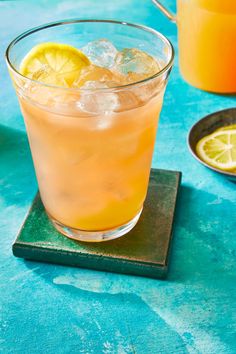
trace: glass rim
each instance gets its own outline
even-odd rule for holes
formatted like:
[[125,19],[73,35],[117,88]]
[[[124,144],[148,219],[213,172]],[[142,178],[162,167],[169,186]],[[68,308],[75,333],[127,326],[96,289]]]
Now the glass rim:
[[[129,22],[123,21],[103,19],[76,19],[68,19],[59,21],[55,21],[38,26],[25,31],[13,39],[8,46],[5,52],[5,58],[9,69],[13,71],[18,77],[32,83],[46,87],[56,89],[64,90],[70,92],[75,92],[82,91],[86,92],[101,91],[107,91],[118,90],[126,88],[130,88],[136,85],[143,84],[153,80],[158,77],[162,76],[166,72],[173,66],[174,56],[175,55],[173,45],[163,34],[156,30],[147,26]],[[12,49],[18,42],[36,32],[52,27],[80,23],[100,23],[108,23],[118,25],[122,25],[131,27],[139,29],[152,34],[162,40],[166,44],[169,49],[170,53],[170,58],[165,66],[161,70],[154,74],[144,79],[133,82],[128,84],[105,88],[78,88],[66,87],[48,84],[44,83],[40,81],[29,78],[23,75],[15,68],[10,59],[10,53]]]

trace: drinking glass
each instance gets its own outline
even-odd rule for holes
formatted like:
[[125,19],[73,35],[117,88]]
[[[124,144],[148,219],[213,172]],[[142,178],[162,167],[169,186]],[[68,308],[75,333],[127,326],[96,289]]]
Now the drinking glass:
[[[164,92],[173,61],[174,55],[172,45],[163,35],[148,27],[116,21],[98,20],[73,20],[53,23],[38,27],[19,35],[9,46],[6,53],[6,59],[24,118],[42,201],[49,217],[57,230],[69,237],[77,240],[94,242],[113,239],[123,235],[133,228],[140,216],[146,196],[159,114],[161,110]],[[128,48],[138,48],[148,53],[159,60],[160,71],[151,76],[134,83],[108,88],[64,88],[45,84],[22,76],[19,71],[20,62],[33,46],[43,42],[54,42],[65,43],[81,49],[88,42],[106,37],[119,49]]]

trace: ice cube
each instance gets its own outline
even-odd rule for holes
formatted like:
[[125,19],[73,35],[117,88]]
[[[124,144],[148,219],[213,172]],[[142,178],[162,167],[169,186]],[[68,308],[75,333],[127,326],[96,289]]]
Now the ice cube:
[[125,111],[136,108],[141,105],[139,104],[141,103],[138,97],[133,91],[133,89],[124,89],[126,90],[121,90],[117,93],[119,100],[119,105],[116,109],[116,111],[123,112],[121,111]]
[[[127,47],[117,54],[115,61],[117,62],[115,66],[116,70],[122,73],[126,76],[126,83],[133,83],[141,81],[146,79],[154,75],[160,71],[162,67],[160,63],[155,59],[151,56],[144,52],[138,49],[134,48],[127,49]],[[142,104],[146,103],[148,100],[162,92],[163,92],[165,84],[165,76],[157,77],[152,79],[145,82],[140,83],[134,86],[131,91],[135,95],[137,100]]]
[[103,67],[111,68],[114,64],[115,58],[118,51],[112,43],[106,39],[101,39],[99,40],[93,41],[88,43],[82,48],[82,52],[86,54],[93,64]]
[[151,76],[160,71],[160,67],[157,61],[153,57],[142,51],[138,49],[134,48],[126,48],[121,51],[117,53],[115,60],[115,67],[119,72],[130,76],[129,82],[139,81],[149,76]]
[[138,84],[133,88],[133,92],[137,98],[143,104],[149,101],[151,98],[159,96],[162,97],[164,93],[165,82],[163,79],[159,78],[155,78],[151,80],[150,81]]
[[86,83],[87,82],[94,82],[96,81],[102,83],[108,83],[109,81],[109,87],[116,86],[118,86],[122,84],[123,75],[119,74],[121,73],[113,72],[107,68],[103,68],[95,65],[90,65],[90,66],[83,68],[79,74],[78,78],[73,83],[72,87],[78,88],[83,87]]
[[[90,114],[103,115],[108,115],[113,112],[116,111],[119,106],[119,101],[118,97],[115,93],[111,92],[107,92],[104,90],[98,90],[101,89],[110,87],[105,83],[106,82],[102,83],[97,81],[87,81],[81,88],[83,89],[81,93],[80,99],[78,103],[79,106],[82,111]],[[108,123],[102,120],[99,124],[100,129],[106,128]]]

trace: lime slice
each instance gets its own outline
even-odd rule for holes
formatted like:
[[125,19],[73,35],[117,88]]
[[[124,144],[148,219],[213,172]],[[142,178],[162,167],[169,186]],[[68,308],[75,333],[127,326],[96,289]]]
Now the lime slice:
[[196,151],[199,157],[209,165],[224,171],[232,171],[236,169],[236,129],[216,131],[213,133],[204,137],[198,142],[196,147]]
[[82,68],[89,65],[90,63],[89,59],[79,50],[69,45],[64,44],[47,42],[48,43],[42,43],[32,48],[22,61],[20,68],[20,73],[25,76],[38,81],[48,84],[67,87],[70,87],[80,74]]

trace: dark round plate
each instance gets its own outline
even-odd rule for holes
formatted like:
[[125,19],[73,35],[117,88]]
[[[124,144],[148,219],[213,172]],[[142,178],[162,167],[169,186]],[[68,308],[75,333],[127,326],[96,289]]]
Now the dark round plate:
[[189,132],[188,138],[188,142],[189,148],[193,156],[201,163],[212,170],[236,182],[236,174],[234,173],[223,171],[209,165],[198,157],[196,153],[196,146],[198,141],[205,136],[210,134],[220,127],[227,126],[232,124],[236,124],[236,108],[227,109],[213,113],[203,118],[193,125]]

